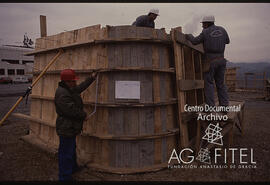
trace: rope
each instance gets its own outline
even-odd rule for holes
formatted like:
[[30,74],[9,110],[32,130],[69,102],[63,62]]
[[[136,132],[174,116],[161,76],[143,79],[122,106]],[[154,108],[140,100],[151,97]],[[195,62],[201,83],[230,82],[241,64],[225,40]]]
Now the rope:
[[94,110],[89,116],[89,118],[96,113],[96,110],[98,98],[98,91],[99,77],[99,73],[97,74],[96,85],[96,91],[95,104]]

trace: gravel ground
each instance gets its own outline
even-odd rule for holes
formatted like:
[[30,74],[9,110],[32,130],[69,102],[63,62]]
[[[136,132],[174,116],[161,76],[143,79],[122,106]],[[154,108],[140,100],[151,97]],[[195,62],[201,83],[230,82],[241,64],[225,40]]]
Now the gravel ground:
[[[270,102],[262,100],[261,95],[247,92],[243,93],[235,92],[237,93],[230,93],[230,99],[245,100],[246,104],[245,123],[246,123],[244,136],[241,135],[236,128],[234,132],[234,147],[249,148],[253,148],[254,152],[254,160],[257,168],[235,169],[166,169],[156,172],[135,174],[133,175],[121,175],[97,172],[87,167],[73,177],[79,181],[231,181],[237,182],[242,181],[248,181],[252,182],[259,181],[270,181],[270,148],[269,144],[270,138]],[[20,139],[21,136],[28,134],[28,123],[12,116],[10,116],[6,122],[0,127],[0,181],[58,181],[58,161],[57,156],[46,152],[27,143]],[[0,97],[0,113],[1,119],[19,97],[14,96],[12,97]],[[25,114],[29,114],[29,106],[31,99],[27,105],[23,102],[14,112],[20,112]]]
[[29,83],[21,83],[17,84],[0,84],[0,89],[1,89],[0,93],[0,97],[18,96],[22,95],[27,89],[27,87],[31,85],[30,83]]

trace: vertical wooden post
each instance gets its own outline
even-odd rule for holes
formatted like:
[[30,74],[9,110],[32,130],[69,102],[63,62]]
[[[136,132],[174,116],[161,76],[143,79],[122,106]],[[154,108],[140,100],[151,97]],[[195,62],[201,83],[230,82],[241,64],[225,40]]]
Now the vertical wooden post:
[[176,35],[179,30],[181,31],[181,28],[177,27],[177,29],[172,29],[171,32],[171,36],[173,43],[174,54],[174,58],[176,73],[176,86],[177,90],[178,106],[178,122],[180,134],[179,151],[180,149],[188,147],[188,131],[187,124],[183,123],[182,118],[182,112],[184,112],[184,106],[186,102],[185,99],[185,93],[180,91],[179,92],[179,87],[178,80],[185,79],[184,61],[183,50],[182,46],[176,42]]
[[42,37],[46,37],[47,35],[47,27],[46,20],[46,16],[42,15],[40,15],[40,36]]

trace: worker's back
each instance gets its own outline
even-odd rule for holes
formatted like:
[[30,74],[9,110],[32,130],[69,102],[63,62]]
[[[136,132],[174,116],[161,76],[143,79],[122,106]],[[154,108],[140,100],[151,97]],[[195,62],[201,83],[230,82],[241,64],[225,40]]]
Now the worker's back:
[[136,21],[132,23],[133,26],[142,27],[146,27],[155,28],[155,22],[150,20],[151,19],[147,16],[149,15],[142,15],[138,17],[137,17]]
[[204,51],[207,59],[210,59],[218,57],[224,57],[225,46],[227,43],[228,45],[230,41],[228,35],[226,31],[223,27],[214,25],[211,26],[207,28],[202,31],[203,37],[203,41]]

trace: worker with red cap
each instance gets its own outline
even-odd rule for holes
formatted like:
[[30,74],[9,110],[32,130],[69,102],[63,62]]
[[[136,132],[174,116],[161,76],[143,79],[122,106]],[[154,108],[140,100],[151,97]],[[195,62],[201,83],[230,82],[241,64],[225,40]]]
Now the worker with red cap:
[[88,118],[87,113],[83,109],[83,103],[80,94],[90,86],[95,79],[98,73],[94,72],[86,80],[78,85],[75,83],[78,79],[73,69],[66,69],[61,71],[61,80],[56,91],[55,96],[55,105],[57,114],[56,125],[56,131],[59,138],[58,158],[59,162],[59,181],[73,180],[71,175],[83,167],[79,167],[77,163],[76,150],[76,136],[81,133],[83,124]]

